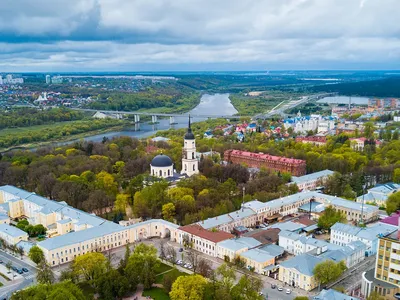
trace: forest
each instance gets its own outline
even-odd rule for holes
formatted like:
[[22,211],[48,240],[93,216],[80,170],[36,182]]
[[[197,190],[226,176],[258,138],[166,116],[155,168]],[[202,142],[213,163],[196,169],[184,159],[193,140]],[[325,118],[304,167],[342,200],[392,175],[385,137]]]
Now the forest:
[[371,97],[400,97],[400,76],[397,76],[384,79],[342,83],[325,85],[319,85],[307,88],[309,91],[316,92],[337,92],[342,95],[362,96]]

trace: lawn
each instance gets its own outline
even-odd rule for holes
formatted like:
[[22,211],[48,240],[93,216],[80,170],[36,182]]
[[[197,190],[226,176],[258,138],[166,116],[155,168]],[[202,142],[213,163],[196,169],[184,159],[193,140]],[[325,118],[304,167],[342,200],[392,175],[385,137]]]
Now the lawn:
[[176,276],[176,277],[188,275],[190,274],[184,273],[179,271],[179,270],[175,268],[173,269],[169,272],[161,274],[157,276],[156,277],[156,283],[160,283],[161,284],[163,283],[163,279],[166,274],[175,274]]
[[156,274],[159,274],[167,271],[172,269],[172,267],[168,265],[161,262],[160,262],[159,266],[155,271]]
[[170,300],[170,298],[166,291],[164,289],[155,287],[148,290],[144,291],[142,295],[146,297],[147,296],[148,296],[155,300]]

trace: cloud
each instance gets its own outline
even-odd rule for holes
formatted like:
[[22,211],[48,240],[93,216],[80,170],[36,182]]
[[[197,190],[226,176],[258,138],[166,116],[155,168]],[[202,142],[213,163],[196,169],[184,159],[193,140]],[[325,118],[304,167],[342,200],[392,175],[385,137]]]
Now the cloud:
[[377,1],[351,0],[259,0],[84,0],[3,0],[0,16],[0,67],[9,71],[42,69],[53,70],[92,69],[117,70],[138,67],[156,69],[158,65],[173,69],[174,65],[183,65],[188,68],[206,65],[210,67],[220,65],[233,68],[251,66],[286,68],[290,66],[346,67],[353,64],[360,66],[388,66],[399,67],[400,26],[396,13],[400,8],[400,3],[396,0]]

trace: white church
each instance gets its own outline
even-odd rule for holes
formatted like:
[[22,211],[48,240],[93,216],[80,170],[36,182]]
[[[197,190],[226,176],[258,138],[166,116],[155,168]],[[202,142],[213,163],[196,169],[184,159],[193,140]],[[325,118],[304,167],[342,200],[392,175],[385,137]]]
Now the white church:
[[164,178],[170,181],[175,181],[185,177],[189,177],[199,172],[198,167],[198,160],[196,157],[196,152],[195,137],[191,128],[190,115],[189,120],[188,127],[187,131],[184,137],[184,145],[182,153],[182,170],[180,174],[174,172],[174,166],[173,162],[169,156],[162,154],[155,156],[151,162],[150,167],[150,175],[157,177]]

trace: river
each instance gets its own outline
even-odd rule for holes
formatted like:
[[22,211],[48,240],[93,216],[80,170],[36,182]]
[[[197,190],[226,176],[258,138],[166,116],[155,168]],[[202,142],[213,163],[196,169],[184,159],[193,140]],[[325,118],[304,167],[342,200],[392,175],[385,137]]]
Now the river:
[[[177,129],[187,127],[188,123],[188,119],[186,115],[181,117],[175,117],[175,124],[170,125],[169,118],[165,119],[158,119],[158,124],[149,124],[148,122],[137,124],[120,131],[114,131],[90,136],[83,138],[86,141],[98,142],[102,141],[104,137],[111,139],[115,137],[124,136],[139,138],[144,138],[152,135],[161,130],[167,130],[173,128]],[[203,94],[198,105],[190,111],[190,113],[200,115],[233,115],[237,113],[237,111],[232,104],[229,98],[229,94]],[[69,140],[71,141],[55,143],[52,146],[60,146],[72,143],[78,140]],[[192,119],[193,122],[197,122],[205,120],[205,118],[199,118],[197,117]]]

